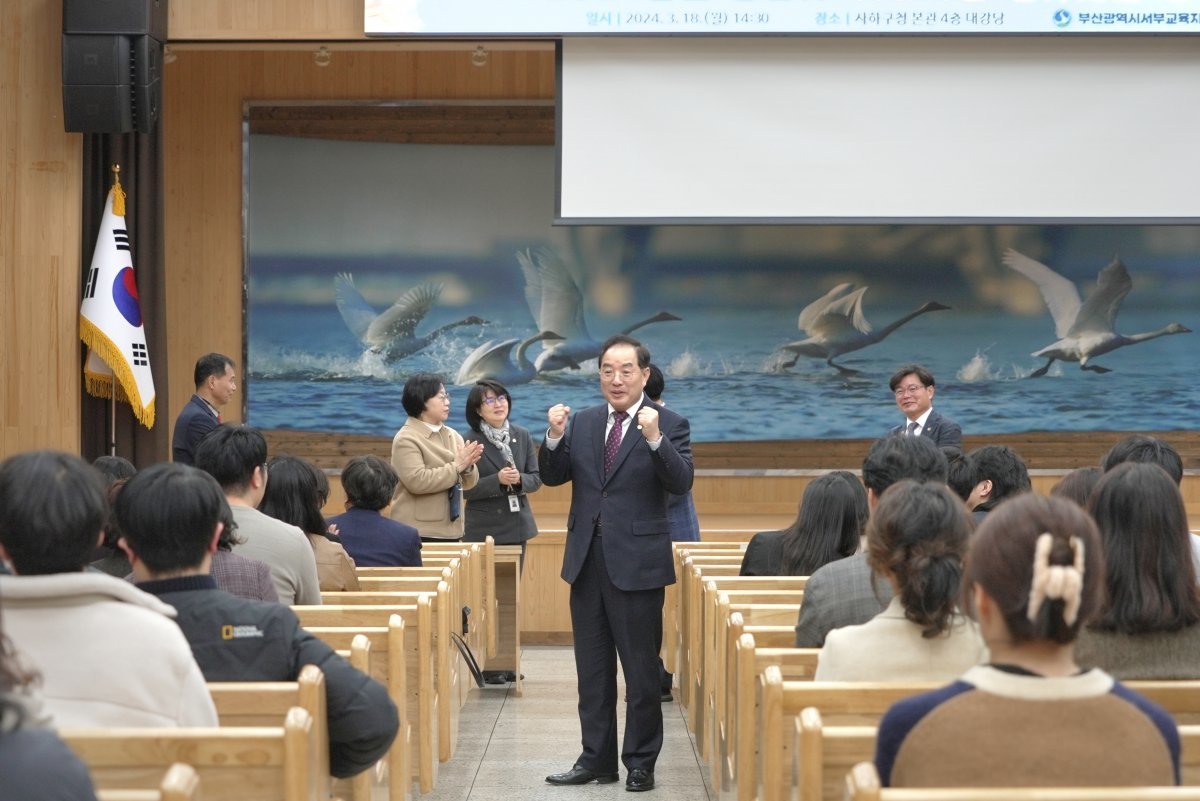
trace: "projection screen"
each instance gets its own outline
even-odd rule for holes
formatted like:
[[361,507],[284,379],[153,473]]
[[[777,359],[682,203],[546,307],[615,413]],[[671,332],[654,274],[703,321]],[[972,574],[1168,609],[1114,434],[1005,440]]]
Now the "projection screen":
[[568,223],[755,222],[1200,222],[1200,50],[1194,37],[1065,38],[1060,37],[714,38],[579,38],[562,40],[559,56],[559,221]]

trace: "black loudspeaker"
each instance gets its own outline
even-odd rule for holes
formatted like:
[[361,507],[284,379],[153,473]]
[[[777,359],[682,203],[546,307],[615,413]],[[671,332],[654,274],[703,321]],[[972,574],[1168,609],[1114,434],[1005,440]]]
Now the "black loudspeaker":
[[162,43],[151,36],[63,34],[63,89],[65,130],[69,132],[98,133],[151,132],[157,123],[161,102]]
[[167,29],[167,0],[63,0],[63,33],[68,34],[120,34],[149,36],[161,42],[166,41]]

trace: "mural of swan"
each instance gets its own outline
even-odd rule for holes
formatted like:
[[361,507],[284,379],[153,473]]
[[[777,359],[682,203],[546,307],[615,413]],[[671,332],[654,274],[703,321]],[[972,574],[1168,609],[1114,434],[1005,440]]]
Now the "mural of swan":
[[437,328],[422,336],[416,336],[416,328],[439,297],[443,286],[439,284],[422,284],[403,293],[391,307],[378,314],[357,289],[350,274],[341,273],[335,276],[334,285],[337,308],[350,331],[373,352],[382,354],[386,361],[391,362],[405,358],[427,347],[448,331],[460,326],[485,324],[487,320],[474,316],[470,316]]
[[[514,338],[501,341],[491,340],[481,345],[466,357],[456,376],[455,383],[459,385],[469,385],[484,379],[492,379],[506,385],[512,385],[530,382],[536,375],[536,369],[526,356],[526,352],[533,343],[540,341],[555,341],[563,339],[559,334],[548,331],[543,331],[522,340]],[[515,345],[516,351],[515,363],[509,359]]]
[[1190,329],[1178,323],[1171,323],[1158,330],[1126,336],[1115,332],[1115,320],[1124,299],[1132,287],[1132,281],[1124,264],[1117,257],[1099,272],[1097,284],[1083,301],[1073,283],[1041,263],[1010,248],[1001,259],[1006,265],[1033,281],[1038,287],[1054,321],[1057,341],[1035,352],[1033,356],[1049,359],[1045,365],[1031,373],[1030,378],[1043,376],[1055,360],[1078,362],[1081,369],[1105,374],[1111,369],[1089,363],[1091,359],[1119,348],[1171,334],[1190,333]]
[[865,286],[855,290],[852,283],[843,283],[836,286],[820,298],[804,308],[798,318],[798,328],[808,334],[808,338],[783,345],[779,348],[792,354],[792,359],[780,361],[777,366],[784,369],[795,365],[800,356],[825,359],[827,364],[846,374],[854,375],[855,371],[834,363],[833,359],[844,354],[859,350],[882,340],[904,324],[925,313],[950,309],[946,305],[931,301],[875,332],[862,313],[862,298],[869,287]]
[[[563,340],[544,348],[535,361],[535,369],[540,373],[572,367],[577,370],[582,362],[598,357],[602,343],[593,338],[587,330],[584,319],[582,294],[561,257],[550,249],[540,248],[534,251],[519,251],[516,255],[524,276],[526,299],[538,330],[559,332]],[[663,311],[623,329],[621,333],[628,334],[650,323],[681,320],[676,315]]]

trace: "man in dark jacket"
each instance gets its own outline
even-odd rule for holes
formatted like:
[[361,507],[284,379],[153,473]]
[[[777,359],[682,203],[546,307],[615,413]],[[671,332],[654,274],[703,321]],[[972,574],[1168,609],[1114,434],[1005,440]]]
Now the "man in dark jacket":
[[315,664],[325,675],[330,747],[330,772],[338,779],[355,775],[370,767],[387,751],[397,733],[399,715],[384,686],[352,667],[327,645],[300,627],[297,616],[286,606],[239,598],[218,589],[208,570],[222,527],[220,521],[225,498],[217,482],[210,475],[189,466],[163,463],[144,470],[127,483],[120,494],[114,512],[123,536],[119,543],[130,559],[137,586],[177,608],[177,621],[192,648],[196,660],[207,681],[294,681],[304,665]]

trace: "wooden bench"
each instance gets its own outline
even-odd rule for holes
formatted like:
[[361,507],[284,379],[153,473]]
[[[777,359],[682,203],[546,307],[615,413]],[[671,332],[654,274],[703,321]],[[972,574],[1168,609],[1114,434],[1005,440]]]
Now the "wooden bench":
[[1018,787],[988,788],[882,788],[873,763],[865,762],[857,765],[846,775],[844,798],[848,801],[1200,801],[1200,787],[1150,787],[1040,788]]
[[312,719],[304,709],[291,708],[281,726],[260,727],[59,729],[59,736],[86,765],[98,790],[160,789],[165,771],[176,762],[191,765],[201,781],[205,801],[320,801],[324,801],[316,771],[317,746],[313,738]]
[[675,568],[676,582],[665,587],[663,618],[663,637],[664,645],[662,657],[667,671],[674,674],[679,672],[678,646],[680,637],[680,599],[682,587],[683,561],[692,554],[723,554],[732,562],[736,558],[739,563],[744,553],[745,543],[733,542],[674,542],[673,547],[673,560]]
[[199,778],[194,768],[184,763],[175,763],[168,768],[158,788],[149,790],[141,789],[109,789],[97,791],[97,801],[192,801],[198,798]]
[[[400,725],[397,737],[387,755],[389,796],[394,799],[407,797],[414,774],[422,793],[430,792],[436,784],[438,762],[436,690],[433,675],[432,630],[432,612],[429,599],[418,600],[416,608],[418,624],[410,627],[402,613],[388,617],[386,625],[370,627],[340,627],[306,626],[307,630],[335,649],[351,651],[351,663],[385,685],[398,710]],[[370,646],[365,659],[357,655],[362,640]]]
[[[943,686],[942,682],[904,684],[784,681],[778,666],[768,666],[759,677],[761,688],[761,771],[751,786],[762,786],[761,801],[781,801],[792,796],[791,789],[797,778],[792,769],[797,726],[802,725],[801,716],[807,713],[810,725],[818,720],[830,725],[866,726],[874,728],[882,716],[896,701]],[[1200,711],[1200,680],[1180,680],[1176,681],[1131,681],[1124,684],[1162,706],[1180,723],[1180,731],[1200,738],[1200,729],[1193,723]],[[1192,744],[1191,765],[1200,764],[1200,742]],[[821,778],[808,783],[807,793],[821,793]],[[1199,766],[1188,777],[1200,780]],[[747,776],[741,773],[738,777],[739,786]]]

